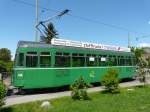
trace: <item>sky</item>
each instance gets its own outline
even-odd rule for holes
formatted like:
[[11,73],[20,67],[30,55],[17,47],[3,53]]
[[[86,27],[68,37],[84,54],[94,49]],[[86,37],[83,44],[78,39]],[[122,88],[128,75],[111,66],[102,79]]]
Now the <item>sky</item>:
[[[60,38],[71,40],[88,42],[105,44],[121,46],[128,46],[128,33],[130,38],[131,44],[132,46],[136,46],[142,43],[150,43],[150,36],[146,36],[150,34],[150,0],[39,0],[39,4],[41,8],[39,8],[39,21],[45,20],[50,17],[51,17],[57,13],[56,11],[62,11],[68,8],[70,11],[68,15],[65,15],[61,18],[56,18],[50,21],[54,23],[55,28],[58,32]],[[31,41],[35,41],[35,0],[0,0],[0,48],[7,48],[11,50],[13,56],[14,56],[18,41],[22,40]],[[136,37],[140,37],[137,41]],[[45,8],[50,10],[42,9]]]

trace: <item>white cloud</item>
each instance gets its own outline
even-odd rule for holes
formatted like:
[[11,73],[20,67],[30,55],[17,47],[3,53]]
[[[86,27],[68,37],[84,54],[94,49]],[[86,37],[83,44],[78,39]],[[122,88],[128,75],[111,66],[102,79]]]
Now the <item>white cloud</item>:
[[139,46],[142,47],[150,47],[150,43],[140,43]]

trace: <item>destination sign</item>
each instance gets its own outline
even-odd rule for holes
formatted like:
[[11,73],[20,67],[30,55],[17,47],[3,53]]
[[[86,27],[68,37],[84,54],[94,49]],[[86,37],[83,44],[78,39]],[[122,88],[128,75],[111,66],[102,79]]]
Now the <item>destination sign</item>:
[[115,51],[119,51],[130,52],[130,48],[116,46],[108,45],[99,44],[93,43],[84,42],[74,41],[62,39],[58,39],[54,38],[51,40],[51,44],[54,45],[60,45],[64,46],[77,47],[85,48],[94,49],[108,50]]

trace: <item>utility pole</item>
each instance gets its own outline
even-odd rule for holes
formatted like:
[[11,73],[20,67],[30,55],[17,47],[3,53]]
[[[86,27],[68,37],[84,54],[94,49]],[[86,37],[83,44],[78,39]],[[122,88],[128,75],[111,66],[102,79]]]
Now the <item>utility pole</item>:
[[39,41],[38,38],[38,31],[36,27],[37,26],[39,21],[38,18],[38,0],[36,0],[36,17],[35,30],[35,41],[38,42]]
[[128,31],[128,48],[132,47],[131,46],[130,34]]

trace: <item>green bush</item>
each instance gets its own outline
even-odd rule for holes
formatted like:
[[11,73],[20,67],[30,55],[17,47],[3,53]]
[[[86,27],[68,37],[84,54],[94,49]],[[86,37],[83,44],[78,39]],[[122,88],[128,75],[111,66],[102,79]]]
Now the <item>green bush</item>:
[[149,71],[148,67],[148,63],[147,60],[143,59],[145,58],[140,58],[137,60],[139,60],[137,64],[138,66],[137,67],[136,74],[137,72],[137,77],[141,83],[144,83],[143,87],[144,86],[146,85],[146,76]]
[[81,77],[73,83],[70,87],[71,91],[72,91],[71,94],[72,99],[77,100],[88,100],[89,98],[87,93],[87,89],[90,85],[85,82],[83,78],[84,77]]
[[102,81],[101,82],[103,86],[105,86],[106,91],[113,93],[118,92],[119,92],[119,83],[118,74],[119,72],[115,69],[109,69],[107,73],[102,77]]
[[4,99],[6,94],[6,90],[4,85],[0,80],[0,108],[4,103]]

